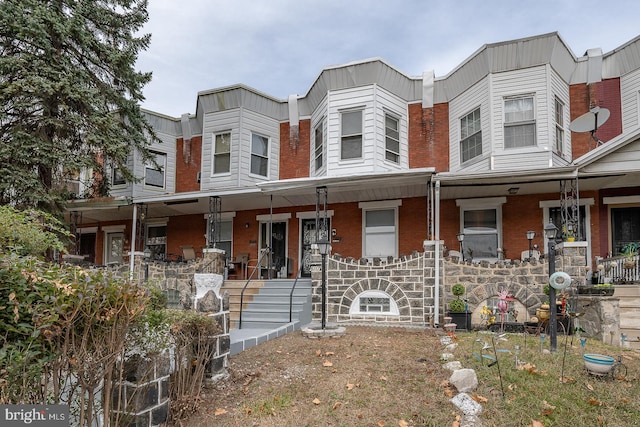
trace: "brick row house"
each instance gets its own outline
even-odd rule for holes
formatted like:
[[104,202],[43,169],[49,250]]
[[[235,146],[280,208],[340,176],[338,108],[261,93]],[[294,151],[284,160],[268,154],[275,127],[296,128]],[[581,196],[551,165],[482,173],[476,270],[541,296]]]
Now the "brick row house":
[[[75,200],[67,211],[79,237],[77,252],[98,266],[123,261],[131,251],[150,249],[153,259],[170,261],[189,256],[184,248],[193,248],[197,255],[206,247],[223,248],[230,263],[241,266],[235,274],[243,277],[247,263],[257,262],[264,247],[272,248],[269,273],[279,277],[308,276],[311,247],[319,236],[331,239],[332,253],[361,260],[388,259],[423,251],[424,241],[441,241],[450,251],[461,251],[466,260],[494,262],[499,259],[521,259],[533,244],[542,254],[547,246],[542,230],[550,220],[557,225],[563,238],[587,242],[587,265],[594,265],[596,258],[618,254],[625,244],[640,240],[640,36],[607,54],[592,48],[580,57],[575,55],[556,32],[483,46],[447,75],[437,78],[431,70],[413,78],[377,58],[323,69],[306,94],[277,99],[242,84],[198,92],[195,113],[176,118],[149,111],[145,112],[162,143],[153,143],[157,165],[142,163],[133,152],[128,163],[141,182],[127,183],[118,170],[110,169],[110,198]],[[593,129],[573,133],[569,125],[577,120],[583,128],[593,118]],[[528,229],[537,232],[530,242],[527,238]],[[457,235],[464,234],[462,247]]]

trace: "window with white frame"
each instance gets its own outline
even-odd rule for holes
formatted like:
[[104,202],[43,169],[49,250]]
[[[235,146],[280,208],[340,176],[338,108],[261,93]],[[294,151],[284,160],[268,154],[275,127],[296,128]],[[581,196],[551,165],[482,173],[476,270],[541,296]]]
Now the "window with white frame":
[[264,177],[268,176],[268,168],[269,138],[258,134],[252,134],[251,155],[251,173],[257,175],[264,176]]
[[391,296],[385,292],[376,290],[369,290],[361,293],[353,300],[349,310],[350,314],[364,314],[387,315],[399,315],[397,304]]
[[155,163],[151,160],[147,161],[145,165],[145,185],[148,186],[158,188],[165,188],[165,175],[167,155],[165,153],[151,152],[153,159],[154,157]]
[[114,163],[111,164],[110,173],[110,181],[112,186],[116,186],[125,185],[126,181],[123,173],[121,169]]
[[482,155],[482,136],[480,110],[480,106],[478,108],[460,119],[460,125],[461,134],[460,139],[460,148],[461,164]]
[[498,257],[498,248],[501,247],[502,237],[502,206],[506,201],[506,197],[498,197],[496,198],[470,199],[457,200],[456,203],[460,208],[461,224],[461,230],[464,235],[463,248],[465,259],[480,260],[496,260]]
[[226,133],[214,134],[214,149],[213,170],[213,174],[229,173],[230,169],[231,145],[231,132],[224,132]]
[[324,164],[324,149],[325,145],[324,132],[324,120],[321,120],[315,129],[314,134],[314,162],[316,171],[320,170]]
[[534,105],[534,98],[532,94],[525,96],[506,98],[504,102],[505,115],[504,118],[504,144],[505,148],[516,148],[534,146],[536,143],[535,135],[536,129]]
[[399,129],[400,121],[397,117],[393,116],[388,113],[385,113],[385,159],[398,164],[400,160],[400,148]]
[[560,99],[556,96],[554,105],[555,115],[555,149],[556,153],[561,154],[564,152],[564,122],[563,118],[564,110],[564,105]]
[[[217,228],[215,231],[215,237],[214,235],[215,242],[206,243],[211,244],[216,248],[224,250],[226,258],[231,258],[232,254],[232,230],[233,220],[222,220],[215,224]],[[207,237],[211,236],[211,232],[210,228],[212,225],[210,221],[207,221]]]
[[354,111],[346,111],[341,113],[341,159],[343,160],[361,158],[362,154],[363,133],[362,126],[362,110],[358,110]]
[[363,211],[363,236],[364,242],[363,246],[364,257],[380,257],[397,256],[397,208],[388,208],[368,209]]

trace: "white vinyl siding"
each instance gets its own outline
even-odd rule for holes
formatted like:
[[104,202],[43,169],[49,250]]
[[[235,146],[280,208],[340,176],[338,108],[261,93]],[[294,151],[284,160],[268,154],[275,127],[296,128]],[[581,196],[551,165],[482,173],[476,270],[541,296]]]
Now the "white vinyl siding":
[[460,119],[460,128],[461,132],[460,137],[461,164],[482,155],[482,134],[481,121],[480,106],[473,111]]
[[[162,168],[161,173],[163,177],[163,186],[147,185],[147,168],[148,164],[141,159],[141,155],[136,152],[131,156],[132,160],[132,168],[134,176],[140,179],[140,182],[128,185],[127,188],[132,185],[133,190],[131,196],[138,197],[148,195],[156,195],[160,192],[165,193],[175,193],[176,159],[176,142],[175,135],[171,135],[161,132],[156,132],[156,135],[162,142],[154,142],[148,147],[150,152],[157,153],[161,156],[159,163]],[[154,184],[159,184],[160,175],[160,171],[156,171],[155,178],[148,177],[154,180]],[[124,195],[124,191],[114,191],[111,195],[116,196]]]
[[[376,85],[367,86],[329,92],[327,96],[326,110],[322,104],[312,115],[313,124],[318,123],[322,115],[326,111],[326,133],[327,147],[324,167],[328,176],[348,176],[406,169],[409,167],[408,157],[408,107],[406,102]],[[361,116],[361,152],[359,157],[343,158],[342,142],[343,136],[343,114],[352,112],[360,112]],[[386,113],[398,119],[398,163],[386,159],[387,153],[385,123]],[[355,129],[346,129],[347,132],[359,132]],[[346,157],[353,156],[355,152],[348,152]],[[311,166],[313,171],[313,162]]]
[[[550,69],[551,84],[550,101],[549,101],[554,108],[550,115],[551,119],[549,125],[551,128],[549,132],[554,135],[553,145],[554,149],[549,151],[555,153],[552,157],[554,161],[554,166],[563,166],[572,160],[571,147],[571,133],[568,128],[570,121],[570,113],[569,84],[563,80],[553,69]],[[556,100],[562,103],[563,106],[561,118],[557,119],[562,121],[561,129],[557,125],[555,104]],[[562,149],[561,154],[557,154],[557,148],[558,132],[562,129]],[[541,140],[538,145],[543,145]]]
[[[243,188],[255,188],[255,183],[270,179],[278,179],[279,151],[280,125],[278,121],[246,109],[239,108],[217,112],[204,114],[203,122],[203,135],[207,135],[208,140],[202,143],[202,167],[201,190],[223,190]],[[230,132],[230,152],[229,173],[218,175],[213,173],[214,144],[213,136],[225,132]],[[255,134],[269,139],[268,152],[260,154],[269,159],[265,175],[253,174],[251,171],[253,136]]]
[[621,100],[622,122],[622,128],[623,132],[627,132],[640,125],[640,70],[635,70],[619,78],[620,80]]
[[231,145],[231,132],[224,132],[226,133],[215,134],[213,137],[214,144],[213,151],[214,152],[213,169],[212,174],[230,173]]
[[480,171],[489,169],[489,165],[488,161],[480,161],[487,158],[487,154],[491,153],[492,134],[491,127],[489,104],[489,79],[485,78],[453,100],[449,103],[450,115],[449,137],[451,142],[449,145],[450,155],[450,168],[452,171],[461,169],[462,160],[463,156],[461,152],[461,138],[462,132],[460,119],[479,108],[480,118],[480,128],[482,135],[482,155],[473,159],[473,161],[469,161],[463,165],[465,171]]

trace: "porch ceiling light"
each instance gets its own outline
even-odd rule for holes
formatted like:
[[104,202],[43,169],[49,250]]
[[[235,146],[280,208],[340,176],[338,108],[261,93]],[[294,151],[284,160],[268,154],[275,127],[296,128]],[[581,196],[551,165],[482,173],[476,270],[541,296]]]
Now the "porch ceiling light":
[[508,190],[508,194],[513,195],[517,194],[519,190],[519,187],[510,187]]

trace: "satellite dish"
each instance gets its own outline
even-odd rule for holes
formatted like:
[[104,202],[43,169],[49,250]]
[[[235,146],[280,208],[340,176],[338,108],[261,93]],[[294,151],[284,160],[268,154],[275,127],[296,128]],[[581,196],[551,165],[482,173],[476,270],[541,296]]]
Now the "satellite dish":
[[580,116],[570,123],[569,129],[574,132],[594,132],[607,121],[610,116],[610,111],[605,108],[595,107],[588,112]]

